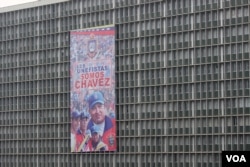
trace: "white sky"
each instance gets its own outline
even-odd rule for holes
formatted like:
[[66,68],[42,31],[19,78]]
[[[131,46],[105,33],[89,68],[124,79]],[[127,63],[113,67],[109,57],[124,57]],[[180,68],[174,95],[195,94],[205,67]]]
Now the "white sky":
[[3,7],[9,6],[16,5],[29,2],[38,1],[36,0],[0,0],[0,8]]

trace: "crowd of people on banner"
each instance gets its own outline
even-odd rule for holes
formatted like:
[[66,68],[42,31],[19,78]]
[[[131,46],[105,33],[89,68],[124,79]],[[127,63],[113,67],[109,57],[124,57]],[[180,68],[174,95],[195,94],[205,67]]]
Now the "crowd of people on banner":
[[106,91],[102,91],[95,91],[90,93],[86,91],[84,95],[81,93],[73,93],[71,96],[71,141],[71,152],[81,152],[104,151],[116,151],[116,130],[115,109],[114,98],[112,98],[113,92]]
[[[76,36],[72,36],[71,39],[71,61],[72,63],[77,62],[85,62],[89,60],[93,60],[93,57],[95,60],[106,59],[112,59],[114,56],[114,51],[115,53],[114,46],[115,46],[114,41],[114,37],[113,35],[103,36],[96,36],[93,34],[89,34],[91,35],[81,36],[82,35]],[[94,53],[90,55],[89,56],[90,53]]]

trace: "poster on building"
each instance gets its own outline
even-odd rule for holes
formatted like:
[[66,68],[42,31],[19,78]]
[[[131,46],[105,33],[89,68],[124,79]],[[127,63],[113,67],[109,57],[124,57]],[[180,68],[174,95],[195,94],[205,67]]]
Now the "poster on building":
[[108,151],[115,151],[117,147],[116,142],[116,123],[115,100],[115,28],[113,24],[108,26],[98,27],[80,30],[75,30],[70,32],[70,100],[71,108],[70,106],[71,128],[71,152],[94,152],[99,151],[103,152]]

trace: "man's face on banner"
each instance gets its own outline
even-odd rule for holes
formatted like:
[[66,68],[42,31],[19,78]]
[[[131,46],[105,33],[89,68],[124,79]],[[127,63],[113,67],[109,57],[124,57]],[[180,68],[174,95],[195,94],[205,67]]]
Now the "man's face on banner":
[[80,120],[79,118],[72,118],[71,121],[71,125],[72,129],[76,131],[79,126]]
[[87,118],[81,118],[80,121],[80,128],[83,132],[84,134],[87,128]]
[[97,133],[92,133],[92,139],[96,144],[99,140],[99,134]]
[[90,110],[91,119],[92,119],[94,123],[99,124],[104,122],[105,116],[105,109],[104,104],[98,103],[94,105]]

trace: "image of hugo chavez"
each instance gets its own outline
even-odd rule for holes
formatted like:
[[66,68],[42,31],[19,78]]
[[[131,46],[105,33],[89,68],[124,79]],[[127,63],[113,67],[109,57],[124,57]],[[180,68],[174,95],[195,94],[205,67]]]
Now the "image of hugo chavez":
[[88,123],[88,124],[87,128],[90,129],[95,125],[96,127],[97,125],[100,130],[100,133],[102,140],[107,146],[107,151],[115,151],[116,149],[116,129],[115,118],[110,118],[112,117],[107,116],[107,109],[105,106],[105,101],[103,93],[99,91],[96,91],[91,94],[88,97],[89,112],[91,117]]

